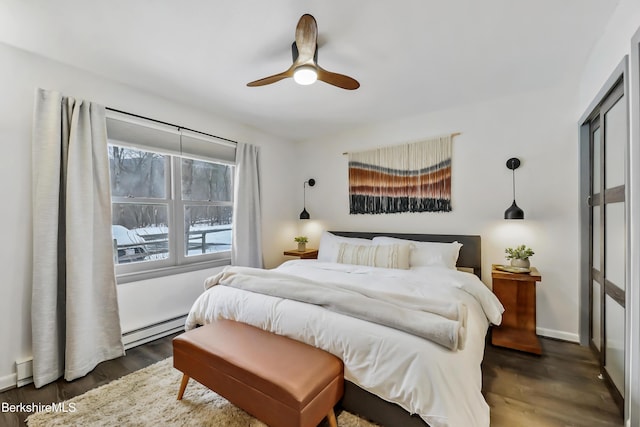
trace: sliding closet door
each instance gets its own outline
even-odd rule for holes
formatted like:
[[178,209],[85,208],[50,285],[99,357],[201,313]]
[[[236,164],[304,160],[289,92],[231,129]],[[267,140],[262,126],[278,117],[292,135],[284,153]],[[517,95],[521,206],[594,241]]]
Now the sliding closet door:
[[590,259],[591,284],[590,295],[590,342],[593,349],[599,354],[602,374],[611,387],[617,400],[622,404],[625,390],[625,304],[626,297],[625,280],[626,241],[625,194],[625,156],[628,136],[627,109],[623,82],[619,81],[607,95],[591,117],[589,122],[591,161],[591,193],[589,198],[590,214],[590,240],[591,244]]

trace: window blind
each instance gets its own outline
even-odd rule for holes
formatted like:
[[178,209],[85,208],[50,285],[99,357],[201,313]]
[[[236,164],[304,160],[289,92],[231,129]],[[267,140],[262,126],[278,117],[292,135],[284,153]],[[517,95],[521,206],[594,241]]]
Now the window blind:
[[222,139],[166,124],[118,112],[107,110],[107,134],[110,141],[115,144],[120,144],[165,154],[204,160],[217,160],[231,164],[235,163],[236,144]]

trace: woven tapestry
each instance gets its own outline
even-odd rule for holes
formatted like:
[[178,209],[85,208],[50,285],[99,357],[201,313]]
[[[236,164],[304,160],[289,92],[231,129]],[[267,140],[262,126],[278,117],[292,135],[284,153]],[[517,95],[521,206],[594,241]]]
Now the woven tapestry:
[[451,134],[420,142],[380,148],[363,152],[349,153],[349,189],[351,214],[376,214],[406,212],[451,212]]

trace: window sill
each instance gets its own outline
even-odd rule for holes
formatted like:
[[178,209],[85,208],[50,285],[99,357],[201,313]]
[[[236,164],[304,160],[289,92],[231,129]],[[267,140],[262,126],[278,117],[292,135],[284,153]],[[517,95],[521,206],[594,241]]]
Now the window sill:
[[157,268],[152,270],[128,273],[117,275],[116,280],[118,285],[169,276],[179,274],[218,267],[222,267],[231,264],[231,260],[227,258],[228,259],[221,259],[175,266],[161,268]]

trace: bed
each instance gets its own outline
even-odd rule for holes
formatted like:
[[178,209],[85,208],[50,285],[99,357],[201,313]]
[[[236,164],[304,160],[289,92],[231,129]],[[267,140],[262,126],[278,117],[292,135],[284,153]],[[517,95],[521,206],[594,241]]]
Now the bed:
[[[286,262],[274,270],[250,271],[232,267],[206,281],[206,290],[195,302],[187,318],[186,330],[223,318],[244,322],[319,347],[341,358],[345,364],[345,395],[342,401],[343,408],[385,426],[489,426],[489,408],[481,393],[481,366],[487,329],[490,323],[500,324],[503,308],[493,294],[479,279],[481,271],[480,236],[337,232],[323,233],[318,260],[295,260]],[[445,265],[419,265],[417,242],[438,242],[445,249]],[[394,318],[391,325],[381,322],[389,304],[403,306],[402,310],[417,310],[398,313],[397,318],[419,319],[417,333],[412,329],[399,330]],[[452,242],[458,242],[454,260],[449,259]],[[462,314],[443,320],[451,308]],[[434,329],[421,334],[423,324],[427,330],[433,322]],[[344,305],[354,308],[353,313],[344,311]],[[311,289],[309,298],[304,290]],[[374,319],[366,317],[370,311]]]

